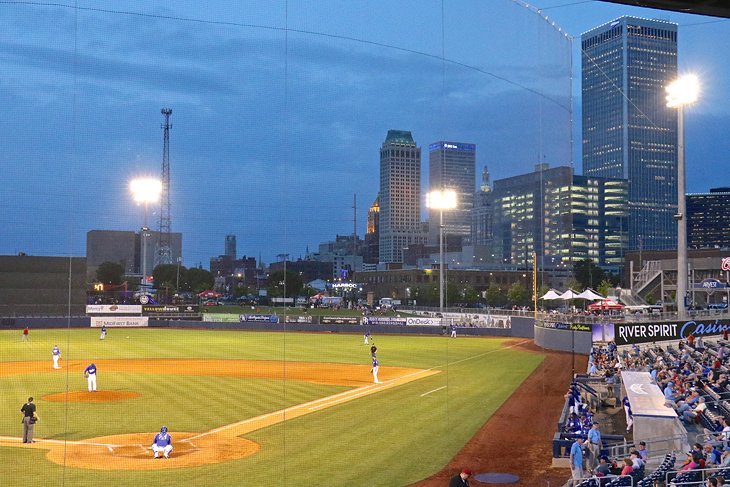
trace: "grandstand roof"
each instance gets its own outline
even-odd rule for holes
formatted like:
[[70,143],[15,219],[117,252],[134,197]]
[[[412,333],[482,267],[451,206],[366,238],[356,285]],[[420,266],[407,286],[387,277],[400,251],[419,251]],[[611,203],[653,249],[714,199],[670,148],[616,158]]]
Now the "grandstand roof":
[[703,15],[730,18],[730,4],[725,0],[603,0],[603,1],[641,7],[651,8]]

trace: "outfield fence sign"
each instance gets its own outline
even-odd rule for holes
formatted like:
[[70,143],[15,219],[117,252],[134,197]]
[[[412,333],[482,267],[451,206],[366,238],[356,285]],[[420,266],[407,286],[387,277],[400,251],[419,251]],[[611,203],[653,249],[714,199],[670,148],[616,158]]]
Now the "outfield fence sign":
[[390,317],[376,317],[366,316],[368,317],[363,317],[362,322],[363,325],[404,325],[408,322],[406,318]]
[[277,315],[259,314],[248,314],[244,315],[240,315],[240,322],[263,322],[278,323],[280,318]]
[[184,315],[189,314],[191,315],[199,313],[199,306],[195,305],[141,305],[142,315],[174,314],[182,314]]
[[111,327],[147,327],[149,318],[146,316],[129,317],[107,316],[91,316],[91,328],[101,328],[102,326]]
[[295,315],[291,316],[287,315],[286,317],[285,315],[285,322],[288,323],[312,323],[314,318],[310,315]]
[[424,317],[409,317],[405,319],[407,325],[426,325],[439,326],[443,323],[441,318]]
[[358,317],[349,316],[335,317],[330,317],[324,316],[320,318],[320,324],[352,324],[357,325],[360,321]]

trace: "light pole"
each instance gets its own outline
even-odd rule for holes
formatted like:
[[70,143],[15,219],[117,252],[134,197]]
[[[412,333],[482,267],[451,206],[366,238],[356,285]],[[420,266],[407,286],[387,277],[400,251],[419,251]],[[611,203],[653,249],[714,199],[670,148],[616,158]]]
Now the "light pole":
[[427,194],[427,207],[439,210],[439,250],[440,254],[439,267],[439,311],[443,319],[444,303],[444,236],[443,211],[457,208],[457,198],[455,190],[435,190]]
[[677,211],[675,215],[678,225],[677,248],[677,281],[676,300],[679,320],[686,320],[688,316],[685,304],[688,277],[687,252],[686,206],[685,185],[685,159],[684,136],[684,107],[693,103],[698,99],[699,85],[697,78],[692,75],[687,75],[676,80],[666,87],[667,108],[678,108],[678,116],[677,133],[678,137],[677,152],[677,165],[678,177],[677,182],[678,200]]
[[147,252],[148,240],[150,230],[148,226],[148,204],[153,203],[158,201],[162,190],[162,184],[160,180],[152,178],[146,178],[142,179],[135,179],[130,182],[130,190],[132,193],[135,201],[144,205],[144,224],[141,230],[141,264],[140,268],[141,272],[141,288],[146,290],[147,264]]

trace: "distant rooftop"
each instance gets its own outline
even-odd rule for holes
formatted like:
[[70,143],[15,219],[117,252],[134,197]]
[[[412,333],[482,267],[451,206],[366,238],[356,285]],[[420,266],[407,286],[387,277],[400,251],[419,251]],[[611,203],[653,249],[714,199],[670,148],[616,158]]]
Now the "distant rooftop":
[[410,131],[396,130],[392,129],[388,131],[386,139],[384,143],[389,144],[416,145],[414,140]]

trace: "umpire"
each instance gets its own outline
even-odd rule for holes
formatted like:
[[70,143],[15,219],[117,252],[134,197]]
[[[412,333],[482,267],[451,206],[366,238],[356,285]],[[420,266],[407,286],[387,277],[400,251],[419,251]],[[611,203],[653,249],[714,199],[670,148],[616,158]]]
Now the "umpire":
[[23,405],[20,410],[24,415],[22,420],[23,428],[23,443],[33,443],[33,431],[37,416],[36,415],[36,406],[33,402],[33,397],[29,397],[28,402]]

